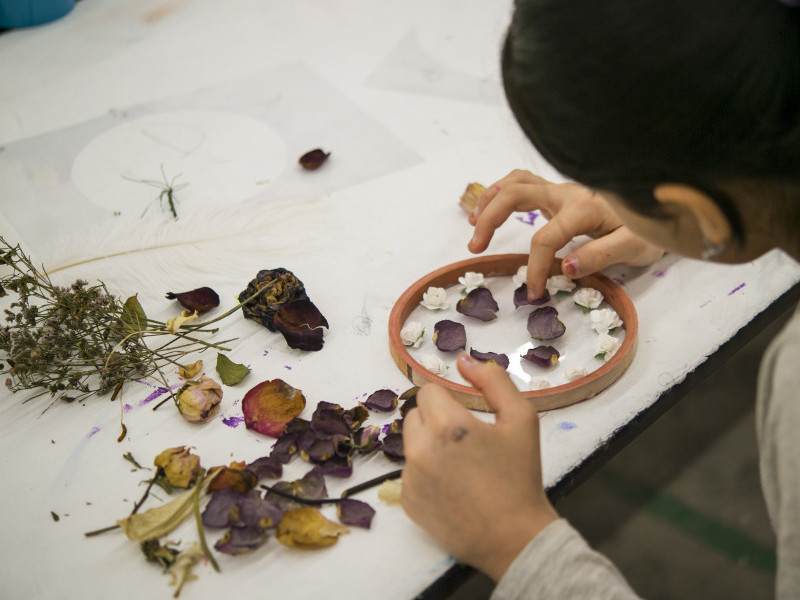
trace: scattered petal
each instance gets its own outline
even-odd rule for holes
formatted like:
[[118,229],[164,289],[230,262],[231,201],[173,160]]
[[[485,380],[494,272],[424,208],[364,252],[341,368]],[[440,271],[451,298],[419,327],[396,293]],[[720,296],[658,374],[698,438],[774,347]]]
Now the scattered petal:
[[233,468],[224,466],[209,470],[209,472],[220,471],[209,485],[208,490],[212,492],[224,489],[232,489],[243,493],[251,490],[257,485],[258,479],[256,475],[247,469],[241,468]]
[[441,375],[445,374],[448,368],[440,357],[431,354],[427,354],[420,357],[419,360],[420,364],[427,370],[436,375]]
[[352,460],[350,456],[333,456],[333,457],[316,466],[317,470],[323,475],[341,478],[346,478],[351,476],[353,471]]
[[447,300],[447,294],[444,288],[431,286],[424,294],[420,305],[432,310],[444,310],[449,308],[449,303]]
[[255,474],[260,479],[266,478],[279,479],[282,475],[282,466],[284,462],[278,459],[278,457],[270,455],[270,456],[261,457],[248,464],[246,468]]
[[191,312],[203,313],[220,305],[220,300],[218,294],[212,289],[208,287],[202,287],[186,292],[177,293],[171,292],[166,293],[166,299],[175,299],[185,308]]
[[381,433],[381,427],[370,425],[359,430],[354,436],[354,441],[360,454],[368,454],[378,449],[380,446],[379,438]]
[[565,378],[571,382],[586,376],[587,372],[585,368],[573,366],[569,367],[565,370]]
[[553,307],[547,306],[535,309],[529,316],[527,322],[527,329],[532,338],[540,340],[549,340],[557,338],[561,336],[565,333],[566,328],[563,322],[558,319],[558,311]]
[[315,508],[308,506],[303,506],[286,512],[280,522],[276,535],[278,541],[289,547],[305,549],[312,549],[326,547],[335,544],[340,535],[349,532],[348,528],[327,519]]
[[378,489],[378,498],[386,503],[395,504],[400,503],[402,490],[402,479],[385,480]]
[[471,272],[466,272],[464,276],[458,278],[459,283],[463,286],[463,293],[467,294],[473,290],[485,286],[485,279],[483,273]]
[[409,411],[417,406],[416,396],[419,389],[420,388],[416,386],[411,388],[399,396],[399,400],[404,401],[400,406],[400,411],[401,417],[405,417]]
[[288,463],[292,457],[298,452],[297,441],[300,432],[286,432],[280,436],[273,446],[271,451],[270,458],[274,459],[277,463],[284,464]]
[[280,379],[263,381],[251,389],[246,393],[242,401],[242,408],[247,428],[272,437],[278,437],[283,434],[287,424],[305,408],[306,401],[301,391],[292,387]]
[[463,324],[450,320],[445,319],[438,322],[434,325],[434,331],[432,340],[436,346],[440,351],[449,352],[461,349],[465,349],[466,343],[466,332]]
[[387,458],[394,461],[400,461],[404,460],[404,455],[403,438],[401,433],[389,433],[382,439],[382,449]]
[[231,555],[238,555],[251,552],[262,546],[267,540],[269,536],[268,532],[262,529],[255,527],[232,528],[227,532],[215,543],[214,548],[221,553]]
[[478,182],[473,182],[468,184],[460,199],[459,203],[463,210],[469,214],[473,212],[481,195],[485,192],[486,188]]
[[344,411],[344,419],[350,431],[354,431],[358,429],[369,416],[369,411],[362,405],[360,404],[352,408]]
[[423,341],[425,330],[421,323],[416,321],[408,321],[400,332],[400,336],[402,343],[406,346],[410,346],[414,348],[419,348]]
[[[305,476],[300,479],[289,482],[278,482],[272,487],[278,491],[305,499],[320,499],[328,497],[327,490],[324,477],[317,468],[313,468]],[[266,499],[286,509],[292,508],[300,505],[296,501],[268,492],[266,496]]]
[[622,326],[623,323],[616,311],[610,308],[592,310],[590,314],[591,326],[598,334],[608,334],[608,332]]
[[250,373],[250,369],[246,366],[232,361],[221,353],[217,354],[216,370],[220,377],[221,382],[225,385],[231,386],[239,383],[246,375]]
[[354,499],[345,499],[337,504],[337,509],[339,521],[343,524],[360,527],[368,529],[371,527],[371,521],[375,514],[375,510],[368,504],[362,501]]
[[602,333],[596,338],[595,347],[595,355],[600,357],[607,361],[616,353],[620,346],[620,342],[617,338],[606,333]]
[[554,347],[541,345],[528,350],[522,358],[544,368],[550,368],[555,365],[558,361],[560,354]]
[[389,412],[395,409],[397,405],[398,396],[394,391],[386,389],[382,389],[371,394],[364,403],[364,406],[371,410],[382,412]]
[[322,149],[318,148],[306,153],[299,158],[298,162],[305,170],[315,170],[321,167],[326,162],[330,155],[330,153],[325,153]]
[[166,449],[154,458],[154,465],[161,468],[170,485],[180,488],[187,488],[193,485],[197,477],[202,473],[202,469],[200,465],[200,457],[191,453],[185,446],[181,446]]
[[234,527],[253,527],[264,529],[276,526],[282,516],[283,512],[280,506],[266,499],[256,489],[245,493],[230,489],[223,489],[213,493],[202,514],[202,521],[205,526],[213,528]]
[[198,313],[185,310],[179,316],[169,319],[165,322],[166,328],[168,332],[173,334],[177,332],[183,324],[196,320],[198,317]]
[[529,300],[527,294],[527,284],[523,283],[520,287],[516,288],[514,292],[514,297],[513,299],[515,308],[519,308],[520,306],[531,305],[540,305],[550,301],[550,293],[546,289],[544,295],[540,298],[532,300]]
[[199,360],[192,364],[179,367],[178,374],[185,379],[191,379],[201,371],[203,367],[203,360]]
[[319,351],[323,345],[323,327],[328,328],[328,322],[316,306],[309,299],[301,299],[285,304],[275,313],[274,324],[278,331],[282,334],[290,348],[311,351]]
[[140,547],[148,562],[154,562],[158,564],[165,570],[172,566],[180,552],[177,548],[173,548],[166,545],[162,546],[157,539],[152,539],[141,542]]
[[198,423],[205,423],[215,416],[219,410],[223,394],[221,386],[213,379],[203,376],[196,380],[187,381],[180,389],[177,394],[179,411],[186,421]]
[[555,275],[547,279],[546,288],[551,296],[564,292],[568,293],[575,289],[577,285],[574,281],[564,275]]
[[547,378],[539,377],[535,377],[530,380],[529,385],[529,389],[533,391],[546,389],[551,387],[551,383]]
[[493,362],[501,366],[502,368],[507,369],[510,363],[508,356],[502,353],[486,352],[480,352],[471,348],[470,351],[470,356],[481,362]]
[[485,288],[476,288],[467,294],[466,297],[458,301],[456,309],[459,313],[479,319],[483,321],[490,321],[497,317],[496,313],[499,309],[497,302],[494,299],[489,289]]
[[577,290],[573,293],[573,301],[587,312],[598,307],[603,302],[603,296],[601,292],[593,288],[584,287]]

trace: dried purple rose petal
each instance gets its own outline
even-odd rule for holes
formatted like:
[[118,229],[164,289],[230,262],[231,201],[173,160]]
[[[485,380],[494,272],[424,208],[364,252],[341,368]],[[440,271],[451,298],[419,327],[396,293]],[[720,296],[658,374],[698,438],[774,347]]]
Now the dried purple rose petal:
[[450,320],[445,319],[435,323],[432,340],[436,346],[440,351],[449,352],[465,348],[466,344],[466,332],[463,324]]
[[564,323],[558,319],[558,311],[553,307],[548,306],[538,308],[529,315],[527,323],[527,328],[532,338],[540,340],[549,340],[557,338],[563,335],[566,329]]
[[409,411],[417,406],[416,396],[418,391],[419,387],[415,386],[416,387],[411,388],[399,396],[399,399],[404,401],[400,406],[400,411],[401,417],[405,417]]
[[246,465],[246,468],[253,473],[260,479],[265,478],[279,479],[282,475],[282,465],[289,461],[281,459],[279,455],[272,456],[272,455],[259,458]]
[[221,553],[231,555],[237,555],[254,551],[263,545],[269,537],[269,533],[261,529],[253,527],[247,527],[245,528],[234,528],[225,533],[223,537],[215,543],[214,548]]
[[352,460],[350,456],[335,456],[320,464],[316,468],[320,474],[340,478],[346,478],[351,476],[353,471]]
[[305,460],[314,463],[321,463],[333,457],[336,453],[336,441],[332,438],[334,437],[321,433],[311,439],[306,447],[301,449],[301,457]]
[[390,459],[396,461],[404,460],[403,437],[401,433],[389,433],[382,439],[382,449],[385,455]]
[[274,316],[281,307],[293,301],[308,298],[303,283],[291,272],[283,268],[261,270],[254,279],[250,281],[246,289],[238,295],[238,301],[243,302],[257,294],[256,298],[241,307],[245,318],[257,321],[272,331],[277,331],[274,325]]
[[316,306],[309,299],[301,299],[289,303],[283,306],[274,314],[274,325],[283,336],[290,348],[311,351],[319,351],[323,345],[323,327],[328,328],[328,322]]
[[470,348],[470,356],[481,362],[493,362],[501,366],[502,368],[507,369],[510,363],[508,356],[506,354],[490,352],[481,352]]
[[306,153],[299,158],[298,162],[305,170],[315,170],[323,165],[330,155],[330,153],[325,153],[322,149],[318,148]]
[[318,404],[311,418],[311,427],[316,430],[331,434],[348,434],[350,430],[344,416],[344,409],[337,404],[321,401]]
[[281,507],[275,503],[268,500],[257,491],[253,490],[241,498],[238,503],[239,513],[239,518],[243,526],[265,529],[276,527],[282,517],[283,511]]
[[[273,487],[279,491],[299,497],[307,499],[320,499],[328,497],[324,477],[317,467],[308,472],[305,476],[300,479],[290,482],[283,481],[276,483]],[[277,504],[285,510],[300,505],[296,502],[273,493],[267,493],[266,499]]]
[[513,299],[515,308],[519,308],[520,306],[533,305],[540,305],[550,301],[550,293],[546,288],[544,295],[540,298],[533,300],[528,300],[527,291],[527,284],[523,284],[515,290]]
[[527,360],[537,365],[545,368],[549,368],[555,365],[560,357],[560,353],[552,346],[546,346],[542,345],[528,350],[522,358]]
[[373,425],[369,425],[357,431],[354,437],[354,441],[360,454],[368,454],[378,449],[381,444],[379,440],[381,432],[381,428]]
[[202,287],[186,292],[177,293],[171,292],[166,293],[166,299],[175,299],[185,308],[190,311],[194,311],[202,313],[220,305],[220,300],[218,294],[212,289],[208,287]]
[[297,439],[301,432],[292,432],[290,433],[285,433],[280,437],[278,439],[273,446],[269,457],[281,464],[285,464],[289,462],[294,455],[298,452]]
[[468,293],[465,297],[457,302],[456,309],[459,313],[479,319],[483,321],[490,321],[497,317],[496,312],[500,309],[488,288],[483,287],[477,288]]
[[371,410],[382,412],[389,412],[396,409],[398,397],[396,393],[391,390],[385,389],[377,391],[370,395],[364,403],[365,407]]
[[238,503],[244,495],[237,491],[230,489],[223,489],[211,494],[210,499],[202,514],[202,522],[207,527],[215,528],[230,527],[241,523],[239,516]]
[[375,510],[368,504],[362,501],[348,498],[343,500],[337,504],[337,509],[339,521],[345,525],[357,526],[368,529],[371,527],[371,521],[375,514]]
[[363,423],[369,416],[369,411],[363,405],[359,404],[358,405],[344,412],[344,418],[346,423],[351,431],[355,431],[359,429]]

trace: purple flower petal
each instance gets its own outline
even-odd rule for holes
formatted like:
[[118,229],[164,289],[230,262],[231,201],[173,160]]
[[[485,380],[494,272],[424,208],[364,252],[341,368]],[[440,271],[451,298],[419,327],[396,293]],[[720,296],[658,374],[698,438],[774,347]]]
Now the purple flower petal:
[[330,155],[330,153],[325,153],[322,149],[318,148],[310,151],[301,156],[298,160],[299,164],[306,170],[316,170],[324,164]]
[[382,439],[382,449],[385,455],[390,459],[396,461],[400,461],[404,460],[403,437],[401,433],[389,433]]
[[381,432],[381,427],[370,425],[359,429],[354,436],[354,440],[360,454],[368,454],[378,449],[381,445],[379,439]]
[[464,325],[460,323],[445,319],[438,322],[434,326],[434,332],[432,338],[433,342],[440,351],[449,352],[465,348],[466,344],[466,333]]
[[346,478],[351,476],[353,471],[352,460],[350,456],[335,456],[326,461],[317,465],[316,469],[323,475],[325,475],[340,478]]
[[190,311],[196,311],[200,313],[206,312],[212,308],[219,306],[220,302],[218,294],[212,289],[208,287],[202,287],[186,292],[177,293],[171,292],[166,293],[166,299],[175,299],[185,308]]
[[[276,483],[273,487],[279,491],[306,499],[319,499],[327,497],[327,491],[323,475],[316,467],[308,472],[305,476],[300,479],[290,482],[283,481]],[[283,510],[287,510],[301,505],[300,504],[287,498],[268,492],[265,498],[269,501],[279,505]]]
[[228,527],[241,524],[239,517],[238,502],[245,495],[237,491],[228,488],[212,493],[211,497],[202,514],[202,521],[205,526],[215,528]]
[[239,517],[244,526],[262,529],[277,527],[283,514],[283,511],[280,506],[268,500],[255,490],[253,490],[242,497],[238,503],[239,511]]
[[470,356],[481,362],[493,362],[499,365],[505,369],[507,369],[510,363],[508,356],[506,354],[490,352],[480,352],[470,348]]
[[365,407],[371,410],[382,412],[388,412],[392,411],[396,408],[398,397],[396,393],[391,390],[386,389],[382,389],[371,394],[364,403]]
[[563,335],[566,329],[564,323],[558,319],[558,311],[553,307],[539,307],[529,315],[527,323],[527,328],[532,338],[540,340],[548,340],[557,338]]
[[358,405],[350,409],[344,411],[344,420],[351,432],[359,429],[363,423],[369,416],[369,412],[363,405],[359,404]]
[[317,406],[311,418],[311,427],[315,430],[331,434],[349,434],[350,430],[344,416],[344,409],[337,404],[321,401]]
[[246,465],[246,469],[254,473],[259,479],[266,478],[279,479],[282,475],[282,465],[288,461],[283,461],[279,456],[270,454],[270,456],[261,457]]
[[297,439],[301,432],[292,432],[290,433],[285,433],[274,443],[269,457],[281,464],[285,464],[289,462],[294,455],[298,452]]
[[268,532],[258,528],[250,527],[245,528],[235,528],[230,530],[219,540],[215,543],[214,548],[219,552],[224,554],[237,555],[250,552],[262,546],[267,540],[269,536]]
[[404,401],[400,406],[400,411],[401,417],[405,417],[409,411],[417,406],[416,399],[417,392],[419,388],[416,386],[411,388],[399,396],[399,399]]
[[337,504],[337,509],[339,521],[343,524],[360,527],[368,529],[371,527],[371,521],[375,514],[375,510],[368,504],[362,501],[348,498],[342,501]]
[[515,308],[528,305],[540,305],[550,301],[550,293],[546,288],[544,295],[540,298],[533,300],[528,300],[527,293],[527,284],[523,284],[514,291],[514,302]]
[[456,309],[459,313],[479,319],[483,321],[490,321],[497,317],[496,312],[500,309],[497,303],[494,299],[489,289],[485,288],[476,288],[467,294],[466,297],[457,302]]
[[539,366],[546,368],[550,368],[556,364],[560,356],[559,352],[554,347],[542,345],[528,350],[526,354],[521,357]]
[[293,301],[283,306],[275,313],[274,322],[275,327],[284,337],[290,348],[311,351],[319,351],[323,345],[323,327],[329,328],[327,320],[312,302],[307,299]]

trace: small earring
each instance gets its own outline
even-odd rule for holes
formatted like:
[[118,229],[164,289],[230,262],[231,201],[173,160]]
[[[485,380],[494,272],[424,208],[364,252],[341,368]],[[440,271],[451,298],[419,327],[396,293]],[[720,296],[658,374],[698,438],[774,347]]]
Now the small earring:
[[701,258],[704,260],[710,260],[714,258],[724,251],[726,247],[726,243],[715,244],[707,237],[703,234],[703,242],[705,247],[701,254]]

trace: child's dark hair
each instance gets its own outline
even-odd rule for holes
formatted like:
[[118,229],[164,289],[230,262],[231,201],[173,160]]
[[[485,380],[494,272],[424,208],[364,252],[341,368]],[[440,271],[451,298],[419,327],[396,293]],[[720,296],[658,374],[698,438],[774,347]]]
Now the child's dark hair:
[[523,130],[543,156],[564,175],[588,186],[617,193],[637,211],[651,214],[659,212],[651,193],[656,184],[667,182],[685,183],[704,191],[718,203],[741,239],[741,222],[723,184],[739,180],[800,183],[800,19],[798,11],[774,0],[518,0],[502,54],[503,79],[508,102]]

